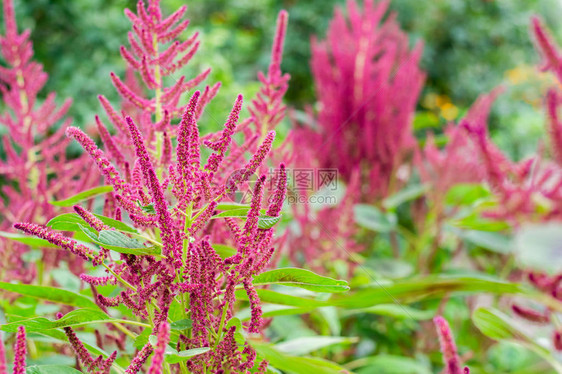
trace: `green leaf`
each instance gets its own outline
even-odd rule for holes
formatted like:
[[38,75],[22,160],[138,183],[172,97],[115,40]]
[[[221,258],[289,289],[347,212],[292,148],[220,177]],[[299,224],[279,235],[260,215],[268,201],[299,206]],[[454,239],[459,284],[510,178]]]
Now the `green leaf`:
[[348,291],[349,287],[346,281],[334,279],[318,275],[308,270],[296,268],[282,268],[264,272],[254,277],[253,284],[256,286],[272,284],[303,288],[311,291],[322,292],[327,292],[331,293]]
[[366,313],[387,316],[402,319],[424,320],[428,320],[434,317],[436,312],[433,310],[421,310],[410,307],[406,305],[390,304],[380,304],[371,307],[353,310],[348,313],[353,314],[362,314]]
[[97,218],[101,220],[104,224],[119,231],[129,232],[133,233],[137,233],[138,231],[134,228],[123,222],[116,220],[112,218],[106,217],[102,215],[94,214]]
[[180,331],[188,329],[192,327],[192,320],[188,319],[183,319],[181,320],[175,321],[170,324],[170,328],[173,330],[177,330]]
[[216,209],[224,211],[233,210],[245,208],[249,211],[250,207],[248,204],[244,204],[232,202],[222,202],[217,204]]
[[[243,219],[247,219],[248,211],[249,213],[250,208],[239,208],[235,209],[230,209],[212,216],[211,219],[230,217]],[[264,215],[260,215],[258,218],[258,227],[261,229],[268,229],[274,226],[281,218],[281,216],[275,217]]]
[[392,232],[396,227],[397,219],[395,214],[391,213],[385,213],[373,206],[364,204],[357,204],[354,208],[355,221],[361,226],[368,229],[383,233]]
[[113,319],[100,310],[90,309],[77,309],[68,313],[61,318],[56,320],[50,320],[44,317],[36,317],[5,324],[1,326],[1,330],[9,332],[16,332],[19,325],[20,326],[24,326],[28,332],[40,331],[72,326],[79,326],[91,324],[93,323],[108,322]]
[[[78,232],[81,231],[80,226],[88,226],[87,222],[83,220],[82,217],[75,213],[64,213],[53,218],[46,224],[54,230]],[[122,222],[102,215],[93,214],[106,225],[119,231],[134,233],[137,233],[137,230],[130,226]]]
[[118,231],[108,230],[101,230],[98,236],[84,226],[80,226],[83,232],[95,243],[103,247],[119,253],[139,255],[161,255],[161,249],[156,246],[147,247],[139,240],[131,238],[124,234]]
[[414,117],[412,125],[414,130],[417,131],[429,128],[438,128],[440,123],[439,118],[436,114],[430,111],[425,111],[421,112],[417,112]]
[[562,373],[562,365],[551,353],[548,349],[535,341],[525,333],[519,330],[513,320],[502,312],[492,308],[481,308],[476,309],[472,316],[473,322],[482,333],[492,339],[502,341],[510,341],[515,342],[533,351],[545,359],[558,373]]
[[403,260],[391,258],[372,258],[367,260],[366,265],[370,269],[374,270],[378,275],[393,279],[404,278],[412,274],[414,270],[411,264]]
[[514,248],[517,261],[526,268],[530,268],[536,270],[548,273],[552,275],[559,273],[562,266],[562,224],[558,223],[539,224],[532,224],[524,225],[516,234],[514,240]]
[[507,222],[487,219],[481,216],[476,212],[462,218],[451,220],[450,224],[456,227],[469,230],[476,230],[490,232],[504,231],[510,228],[510,226]]
[[213,248],[222,259],[225,259],[231,257],[237,253],[237,250],[234,248],[226,245],[218,244],[213,244],[212,246]]
[[[31,339],[34,336],[41,336],[46,337],[60,341],[66,344],[68,343],[68,338],[66,334],[62,331],[58,329],[52,329],[48,330],[44,330],[40,332],[33,332],[28,335]],[[96,346],[89,344],[85,341],[81,342],[89,351],[97,356],[101,355],[105,358],[109,357],[108,353]],[[120,368],[115,362],[114,362],[112,366]]]
[[300,337],[279,343],[274,346],[277,351],[288,354],[298,356],[305,355],[326,347],[341,344],[350,344],[358,342],[358,338],[330,336],[308,336],[304,337]]
[[382,374],[432,374],[432,371],[428,368],[426,363],[421,362],[415,359],[408,357],[398,356],[383,354],[359,359],[346,364],[346,367],[358,374],[369,374],[373,373]]
[[[262,306],[262,317],[267,318],[276,316],[301,314],[305,314],[310,312],[316,309],[315,307],[295,307],[283,305],[271,304],[266,304]],[[251,308],[246,308],[236,313],[236,317],[243,321],[247,321],[251,319]]]
[[508,316],[496,310],[483,308],[478,308],[473,314],[472,319],[477,328],[485,335],[492,339],[499,340],[511,339],[514,340],[525,340],[529,339],[527,336],[512,326],[513,322],[509,320]]
[[113,186],[99,186],[101,187],[96,187],[79,193],[66,199],[62,200],[54,201],[50,201],[49,203],[56,206],[67,207],[73,206],[82,201],[113,191]]
[[[258,289],[257,292],[259,297],[262,302],[266,302],[274,304],[293,306],[307,308],[312,308],[326,306],[332,305],[324,301],[306,298],[290,295],[285,294],[278,292],[266,289]],[[235,293],[237,299],[242,300],[249,300],[245,290],[236,290]]]
[[261,229],[268,229],[274,226],[281,219],[281,215],[274,217],[262,215],[261,214],[258,218],[258,228]]
[[89,298],[85,296],[69,291],[52,287],[21,284],[15,284],[3,282],[0,282],[0,289],[7,291],[14,292],[23,295],[71,306],[97,309],[97,304]]
[[427,185],[421,185],[412,185],[400,190],[400,191],[386,198],[382,202],[382,206],[386,209],[391,210],[408,201],[415,200],[421,196],[427,191],[428,187]]
[[80,225],[88,225],[78,214],[74,213],[66,213],[57,216],[51,219],[46,225],[54,230],[67,231],[80,231]]
[[73,374],[77,373],[80,374],[81,372],[71,367],[66,366],[62,365],[33,365],[35,366],[30,366],[26,368],[26,374]]
[[491,193],[488,188],[481,184],[470,184],[459,184],[455,185],[448,190],[445,196],[445,203],[448,205],[458,206],[459,205],[472,205],[477,201],[481,199],[490,197]]
[[478,231],[474,230],[470,230],[466,231],[459,231],[458,234],[461,238],[477,246],[499,253],[506,254],[512,252],[512,244],[510,239],[508,236],[495,232]]
[[352,309],[369,307],[380,304],[401,303],[407,303],[425,299],[436,299],[452,292],[476,292],[480,293],[484,292],[502,294],[509,294],[526,293],[525,289],[517,284],[502,281],[486,277],[450,276],[429,276],[424,278],[413,279],[398,282],[388,285],[383,285],[379,283],[370,286],[353,293],[333,295],[329,302],[330,305],[338,306]]
[[199,348],[195,348],[165,355],[165,361],[170,364],[173,364],[186,361],[195,356],[206,353],[206,352],[210,351],[210,347],[203,347]]
[[317,374],[339,374],[347,372],[344,368],[332,362],[318,358],[300,357],[291,356],[278,351],[272,346],[267,344],[252,342],[253,347],[259,355],[269,361],[272,366],[281,370],[287,373],[298,374],[308,374],[312,373]]
[[32,247],[45,248],[58,248],[57,246],[50,243],[46,240],[23,234],[0,231],[0,237],[2,237],[22,243],[28,245]]

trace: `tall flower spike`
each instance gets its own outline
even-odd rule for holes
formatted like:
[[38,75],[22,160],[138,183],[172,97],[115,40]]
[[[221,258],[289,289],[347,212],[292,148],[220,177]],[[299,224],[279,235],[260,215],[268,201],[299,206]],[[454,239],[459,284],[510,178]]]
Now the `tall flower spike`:
[[205,143],[207,146],[215,151],[209,158],[205,169],[212,173],[216,172],[225,155],[226,149],[230,143],[232,135],[234,134],[242,107],[243,99],[243,95],[238,95],[237,99],[222,132],[221,137],[216,143],[208,142]]
[[0,333],[0,374],[7,374],[7,370],[6,355],[4,343],[3,338],[4,340],[3,333]]
[[285,164],[281,163],[279,170],[278,177],[278,182],[274,194],[271,198],[266,215],[269,216],[275,217],[279,216],[281,210],[283,205],[287,189],[287,174]]
[[[0,187],[0,194],[10,202],[0,210],[0,231],[9,230],[14,222],[34,220],[37,216],[47,220],[58,214],[62,210],[47,202],[71,195],[78,189],[82,190],[99,183],[96,179],[89,177],[90,164],[85,162],[83,156],[73,160],[67,158],[64,131],[72,119],[64,119],[72,100],[67,100],[58,107],[55,92],[46,93],[46,98],[41,94],[48,78],[43,66],[33,61],[33,46],[30,39],[30,29],[18,34],[13,0],[2,0],[5,31],[0,31],[0,58],[3,62],[0,68],[0,93],[2,105],[0,109],[0,127],[7,129],[1,140],[5,153],[0,159],[0,174],[3,180]],[[35,273],[33,264],[25,264],[22,254],[28,250],[28,246],[20,243],[15,243],[0,239],[0,262],[3,266],[0,270],[0,280],[20,280],[27,283],[32,281]],[[44,251],[43,264],[47,270],[54,264],[49,263],[57,256],[48,256]]]
[[[396,187],[390,182],[396,175],[396,169],[415,144],[412,129],[412,119],[425,77],[419,66],[423,46],[419,43],[410,51],[408,35],[402,31],[394,16],[384,17],[390,1],[364,0],[362,10],[354,0],[347,2],[347,17],[341,8],[336,10],[327,32],[326,39],[321,41],[312,40],[312,54],[311,65],[317,98],[321,108],[316,119],[318,131],[312,128],[297,129],[300,138],[308,145],[318,141],[321,145],[316,153],[321,168],[338,168],[338,175],[348,184],[356,170],[360,169],[362,183],[370,188],[364,192],[364,199],[382,198],[394,191],[388,191],[388,187]],[[295,145],[295,153],[300,150]]]
[[136,149],[136,153],[142,169],[146,184],[151,192],[152,197],[157,216],[163,242],[163,255],[168,256],[173,252],[176,259],[181,259],[181,253],[174,253],[178,248],[172,229],[173,227],[173,222],[168,210],[168,206],[161,187],[151,162],[142,137],[139,130],[130,117],[126,117],[132,139]]
[[169,323],[165,322],[161,323],[159,328],[157,344],[154,351],[154,356],[152,360],[152,363],[148,371],[148,374],[162,374],[162,368],[164,357],[165,350],[167,346],[169,341],[169,336],[170,328]]
[[13,227],[28,234],[36,236],[45,240],[52,244],[53,244],[69,251],[74,254],[86,259],[92,258],[94,255],[93,251],[89,248],[65,236],[59,232],[54,231],[46,227],[30,223],[16,223]]
[[151,344],[147,343],[137,354],[133,359],[128,367],[125,372],[125,374],[134,374],[138,373],[152,352],[153,348]]
[[269,130],[273,130],[284,117],[286,109],[282,102],[283,97],[288,88],[289,74],[282,74],[281,69],[281,64],[288,19],[288,12],[282,10],[278,15],[275,37],[271,52],[271,58],[267,76],[260,72],[258,74],[258,78],[262,84],[261,88],[249,109],[252,116],[251,119],[255,126],[255,133],[263,138]]
[[93,140],[86,135],[83,131],[75,127],[69,127],[66,131],[67,136],[71,137],[80,143],[86,152],[87,152],[97,165],[99,169],[105,177],[107,182],[108,183],[114,186],[116,192],[123,193],[126,189],[125,181],[120,176],[118,172],[108,159],[106,158],[104,154],[96,145]]
[[464,371],[461,371],[460,361],[455,343],[448,323],[442,316],[438,316],[434,318],[434,323],[436,327],[441,346],[441,352],[442,352],[447,374],[458,374],[469,373],[469,369],[464,367]]
[[25,329],[23,326],[19,326],[17,332],[16,342],[14,348],[14,363],[13,374],[25,374],[26,370],[26,352],[27,354]]
[[544,70],[552,70],[562,84],[562,55],[558,50],[551,37],[546,31],[540,19],[536,16],[532,18],[532,30],[535,36],[538,49],[541,51],[544,57]]

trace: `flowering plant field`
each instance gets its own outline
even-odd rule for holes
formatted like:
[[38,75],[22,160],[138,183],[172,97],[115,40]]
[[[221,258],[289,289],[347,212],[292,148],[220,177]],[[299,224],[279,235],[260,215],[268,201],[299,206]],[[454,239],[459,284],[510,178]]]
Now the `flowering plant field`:
[[[541,62],[536,71],[540,111],[544,111],[543,140],[527,158],[516,160],[496,142],[488,122],[495,102],[511,89],[503,85],[483,93],[463,112],[446,97],[423,91],[430,76],[423,65],[424,41],[413,42],[386,1],[352,0],[335,9],[325,33],[310,40],[310,66],[315,95],[314,102],[286,102],[291,85],[301,84],[284,69],[293,13],[282,10],[268,21],[273,34],[266,70],[253,72],[253,89],[226,98],[222,82],[214,81],[212,58],[202,68],[196,57],[205,49],[205,34],[193,29],[186,4],[168,13],[164,0],[140,0],[134,9],[123,9],[131,28],[118,52],[124,72],[94,77],[111,83],[116,92],[98,92],[99,114],[81,124],[67,115],[84,97],[64,99],[47,92],[48,73],[36,60],[29,30],[21,31],[13,0],[2,0],[4,29],[0,38],[0,126],[0,174],[0,373],[328,373],[450,373],[562,373],[562,118],[562,51],[539,15],[528,18],[529,37]],[[511,82],[520,79],[521,69],[508,72]]]

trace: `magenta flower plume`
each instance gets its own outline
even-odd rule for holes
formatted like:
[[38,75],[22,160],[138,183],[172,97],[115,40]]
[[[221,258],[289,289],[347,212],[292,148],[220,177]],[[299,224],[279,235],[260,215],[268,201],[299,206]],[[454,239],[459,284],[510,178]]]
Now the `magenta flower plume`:
[[461,371],[460,360],[458,356],[457,350],[448,322],[443,317],[439,316],[434,318],[434,323],[436,327],[441,346],[441,351],[443,354],[443,358],[446,368],[446,374],[461,374],[470,372],[468,368],[464,368],[464,371]]
[[181,258],[181,253],[177,253],[178,250],[176,240],[172,230],[173,224],[163,192],[144,144],[142,136],[134,122],[130,117],[126,117],[126,119],[141,167],[143,172],[145,183],[149,187],[156,212],[164,246],[163,252],[166,257],[173,253],[176,259]]
[[255,134],[262,138],[266,136],[267,132],[273,130],[283,119],[285,114],[286,108],[283,104],[282,100],[288,88],[289,74],[282,74],[281,66],[283,50],[283,46],[286,34],[288,19],[288,12],[282,10],[278,16],[275,36],[272,48],[270,64],[268,69],[267,76],[262,73],[258,73],[258,78],[262,85],[256,97],[252,102],[249,110],[251,114],[251,120],[255,127]]
[[552,40],[551,36],[547,32],[540,19],[536,16],[532,18],[532,31],[535,37],[537,46],[544,58],[543,70],[551,70],[557,77],[560,82],[562,82],[562,55]]
[[[0,115],[0,126],[7,129],[1,140],[5,155],[0,160],[0,173],[4,180],[0,189],[0,194],[10,202],[0,213],[0,230],[9,230],[13,223],[32,220],[38,217],[46,221],[62,210],[47,202],[73,195],[77,190],[86,189],[96,184],[99,178],[92,178],[89,172],[90,165],[84,162],[84,157],[69,159],[66,155],[67,143],[63,133],[72,119],[65,117],[72,100],[66,100],[60,107],[56,103],[56,96],[54,92],[48,93],[43,101],[41,92],[46,84],[48,77],[42,65],[33,61],[33,46],[29,38],[30,30],[18,33],[13,0],[3,0],[3,13],[5,32],[0,37],[0,52],[4,62],[0,69],[2,108]],[[30,283],[35,275],[33,264],[25,263],[21,256],[29,249],[26,245],[0,239],[0,262],[4,265],[0,271],[0,280],[19,280]],[[56,257],[45,255],[42,261],[46,270],[55,265],[52,261]]]
[[16,342],[14,348],[14,361],[13,374],[25,374],[26,370],[26,356],[27,352],[26,343],[26,335],[24,326],[19,326],[17,331]]
[[147,343],[136,355],[133,359],[128,367],[125,372],[127,374],[134,374],[138,373],[150,355],[153,351],[153,346],[149,343]]
[[[276,135],[272,130],[262,136],[247,133],[249,121],[239,125],[243,99],[239,94],[221,131],[200,136],[198,122],[206,105],[216,95],[219,84],[193,92],[188,102],[179,103],[182,94],[197,85],[209,72],[204,72],[191,79],[180,77],[172,86],[166,87],[163,77],[187,64],[198,48],[197,34],[183,41],[179,37],[189,23],[181,20],[186,11],[184,6],[167,18],[162,17],[158,0],[151,0],[146,4],[140,1],[135,12],[125,11],[134,26],[129,36],[130,48],[121,48],[121,54],[130,67],[124,80],[112,74],[111,79],[125,101],[118,110],[102,96],[98,98],[116,132],[112,134],[99,118],[94,118],[106,151],[99,149],[91,138],[74,126],[65,130],[68,135],[78,141],[114,191],[106,196],[102,216],[134,223],[134,231],[106,220],[85,206],[74,205],[75,211],[100,237],[91,245],[99,247],[99,253],[60,232],[32,223],[17,223],[16,228],[47,241],[91,261],[93,265],[104,265],[106,274],[79,272],[80,279],[90,287],[95,303],[110,315],[110,308],[125,307],[140,323],[122,326],[135,334],[141,334],[149,328],[158,332],[158,342],[155,347],[147,343],[134,357],[125,373],[148,372],[143,368],[149,356],[153,354],[148,373],[162,373],[165,351],[169,345],[171,313],[185,311],[192,322],[189,337],[181,334],[176,342],[178,351],[213,346],[212,351],[192,358],[185,365],[192,373],[217,372],[228,369],[232,372],[247,372],[254,367],[256,352],[247,344],[242,352],[235,338],[236,327],[227,328],[240,304],[237,300],[237,289],[245,288],[253,316],[243,329],[258,334],[263,328],[260,300],[251,279],[269,266],[276,244],[273,228],[260,229],[258,223],[264,197],[265,176],[258,180],[245,223],[238,217],[225,218],[216,214],[235,186],[244,184],[255,173],[267,167],[266,160]],[[271,90],[263,93],[265,100],[281,103],[281,97],[274,94],[284,90],[279,66],[287,15],[282,12],[272,54]],[[91,372],[108,373],[117,353],[105,358],[92,356],[70,328],[64,329],[82,367]],[[283,165],[267,211],[278,217],[286,193],[287,173]],[[113,342],[123,351],[127,337],[118,326],[108,326],[112,334],[96,334],[99,345]],[[117,261],[101,243],[104,235],[134,244],[134,248],[112,248],[121,253]],[[236,247],[237,261],[224,260],[215,249],[215,245]],[[204,145],[213,151],[203,167],[201,158]],[[243,144],[237,145],[234,138],[243,138]],[[264,371],[268,363],[261,363],[259,371]],[[107,295],[107,285],[112,285],[112,293]],[[239,171],[233,181],[233,171]]]
[[3,335],[4,334],[0,333],[0,374],[7,374],[6,352],[3,339]]
[[165,322],[160,325],[158,332],[158,338],[156,346],[154,350],[154,355],[152,359],[152,363],[148,371],[148,374],[161,374],[164,357],[165,350],[168,344],[169,340],[170,327],[168,323]]
[[[395,17],[391,16],[382,21],[390,1],[381,1],[376,4],[371,0],[365,0],[361,11],[354,0],[347,3],[347,18],[341,9],[337,9],[328,30],[326,39],[322,41],[312,40],[312,57],[311,64],[320,110],[317,117],[318,131],[308,128],[297,129],[297,137],[303,139],[304,144],[319,144],[316,154],[321,168],[336,168],[344,181],[348,182],[355,171],[359,167],[361,180],[370,188],[365,194],[368,198],[381,198],[393,191],[387,191],[397,168],[415,143],[412,132],[412,120],[416,105],[425,77],[419,66],[422,50],[421,43],[410,51],[408,36],[401,31]],[[301,145],[294,145],[294,152],[299,153]]]
[[124,180],[120,176],[118,172],[105,155],[96,145],[94,141],[90,138],[81,130],[75,127],[69,127],[66,131],[67,136],[74,138],[84,149],[94,161],[105,178],[106,182],[114,186],[116,192],[123,193],[126,191],[126,185]]
[[87,260],[94,256],[94,252],[89,248],[67,237],[60,233],[40,225],[29,223],[16,223],[13,227],[28,234],[36,236],[45,240],[70,252]]

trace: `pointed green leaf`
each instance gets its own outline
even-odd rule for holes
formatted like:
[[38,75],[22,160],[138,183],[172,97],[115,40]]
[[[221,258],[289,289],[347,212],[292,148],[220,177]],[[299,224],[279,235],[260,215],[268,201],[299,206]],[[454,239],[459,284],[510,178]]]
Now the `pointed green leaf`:
[[79,193],[66,199],[62,200],[54,201],[50,201],[49,203],[56,206],[67,207],[73,206],[82,201],[113,191],[113,186],[99,186],[101,187],[96,187]]
[[176,321],[175,321],[170,324],[170,328],[173,330],[177,330],[180,331],[185,330],[191,328],[192,324],[192,320],[188,319],[184,319]]
[[0,282],[0,289],[16,293],[23,295],[71,306],[97,309],[97,306],[94,301],[85,296],[69,291],[52,287],[21,284],[15,284],[3,282]]
[[388,197],[383,200],[382,205],[385,209],[389,209],[391,210],[408,201],[415,200],[421,196],[427,191],[428,187],[427,185],[419,185],[411,185]]
[[503,340],[515,342],[533,351],[545,359],[558,373],[562,373],[562,365],[551,353],[548,349],[534,340],[525,333],[519,330],[513,320],[502,312],[492,308],[484,308],[480,307],[473,314],[472,319],[477,328],[485,335],[495,340]]
[[396,227],[397,219],[395,214],[391,213],[385,213],[373,206],[364,204],[359,204],[354,207],[355,222],[361,226],[368,229],[383,233],[392,232]]
[[26,368],[26,374],[80,374],[81,372],[71,367],[66,366],[62,365],[33,365],[35,366],[30,366]]
[[259,355],[269,361],[272,366],[290,374],[308,374],[312,373],[317,374],[339,374],[347,372],[344,368],[330,361],[318,358],[306,357],[295,357],[278,351],[272,345],[254,342],[251,343],[253,347]]
[[44,317],[35,317],[1,325],[1,330],[9,332],[13,332],[17,331],[18,326],[24,326],[28,332],[40,331],[72,326],[80,326],[95,323],[108,322],[113,319],[100,310],[90,309],[77,309],[68,313],[59,319],[51,320]]
[[37,248],[58,248],[57,246],[50,243],[46,240],[23,234],[0,231],[0,237],[3,237],[12,240]]
[[257,286],[262,285],[275,284],[287,286],[303,288],[311,291],[332,293],[337,292],[344,292],[349,290],[349,287],[346,281],[333,279],[328,277],[321,276],[308,270],[296,268],[282,268],[264,272],[254,277],[253,284]]
[[119,253],[139,255],[161,255],[161,249],[156,246],[146,247],[141,241],[129,237],[125,234],[118,231],[108,230],[102,230],[98,235],[86,227],[80,226],[84,234],[85,234],[95,243],[103,247]]
[[195,356],[206,353],[206,352],[210,351],[210,347],[202,347],[200,348],[195,348],[174,353],[165,355],[165,361],[170,364],[173,364],[186,361]]
[[305,355],[326,347],[341,344],[350,344],[358,342],[358,338],[329,336],[308,336],[304,337],[300,337],[279,343],[273,347],[280,352],[297,356]]

